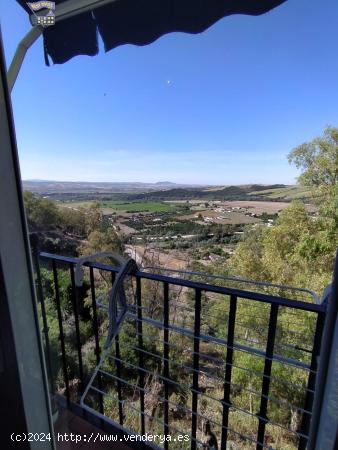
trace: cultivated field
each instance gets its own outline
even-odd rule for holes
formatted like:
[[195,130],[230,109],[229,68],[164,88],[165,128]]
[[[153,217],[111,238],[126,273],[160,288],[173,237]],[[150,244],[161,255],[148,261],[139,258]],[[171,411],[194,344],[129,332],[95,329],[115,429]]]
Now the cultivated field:
[[[290,206],[290,202],[264,201],[227,201],[225,202],[221,202],[221,205],[229,208],[234,207],[247,208],[249,212],[257,214],[261,214],[265,212],[269,214],[274,214],[278,213],[288,206]],[[309,212],[315,212],[316,208],[312,205],[309,204],[305,206]]]
[[[111,214],[115,212],[120,212],[133,213],[140,212],[145,213],[176,212],[176,205],[158,201],[132,201],[128,202],[108,201],[101,201],[100,204],[103,210],[104,214]],[[59,206],[65,207],[69,207],[75,209],[83,207],[85,208],[90,206],[94,202],[90,201],[77,201],[75,202],[60,202]]]
[[153,212],[151,213],[160,212],[175,212],[175,206],[163,202],[151,201],[139,201],[123,202],[105,201],[101,201],[102,208],[107,208],[118,211],[131,212]]
[[254,217],[248,216],[241,212],[232,211],[230,212],[219,212],[208,210],[200,210],[202,211],[197,211],[193,214],[186,215],[177,217],[177,219],[184,220],[190,220],[195,219],[199,216],[201,216],[205,219],[212,218],[212,222],[218,224],[242,224],[255,223],[260,222],[260,219]]
[[296,185],[298,186],[286,186],[281,188],[277,188],[257,191],[251,192],[247,195],[252,196],[262,196],[267,197],[273,199],[283,199],[288,200],[303,199],[307,199],[311,198],[311,192],[309,188]]

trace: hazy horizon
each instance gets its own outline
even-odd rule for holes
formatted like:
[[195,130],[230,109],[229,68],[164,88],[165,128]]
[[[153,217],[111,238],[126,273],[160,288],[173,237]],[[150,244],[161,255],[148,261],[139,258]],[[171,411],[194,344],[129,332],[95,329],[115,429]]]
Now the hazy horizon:
[[57,179],[34,179],[22,178],[23,183],[24,182],[49,183],[59,183],[98,184],[136,184],[165,185],[165,184],[170,185],[201,186],[201,187],[208,186],[216,186],[214,187],[223,186],[227,186],[236,185],[240,186],[251,185],[255,184],[264,186],[273,184],[275,185],[280,184],[291,185],[296,185],[296,182],[292,184],[282,183],[265,183],[261,182],[247,183],[216,183],[193,183],[175,182],[168,180],[163,181],[159,180],[155,182],[145,181],[126,180],[122,181],[112,181],[82,180],[65,180]]

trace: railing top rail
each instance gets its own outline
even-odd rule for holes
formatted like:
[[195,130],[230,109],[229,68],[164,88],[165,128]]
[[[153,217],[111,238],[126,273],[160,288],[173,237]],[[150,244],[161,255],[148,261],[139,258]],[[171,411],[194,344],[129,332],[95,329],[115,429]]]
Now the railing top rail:
[[276,288],[296,292],[300,292],[311,296],[315,303],[320,304],[321,300],[316,293],[308,289],[303,288],[299,288],[288,285],[283,285],[274,283],[251,280],[244,278],[236,276],[229,276],[215,275],[211,274],[185,270],[167,268],[163,268],[158,266],[147,266],[142,268],[145,272],[146,270],[151,271],[160,270],[163,272],[174,273],[178,274],[196,276],[200,276],[205,278],[225,280],[226,281],[230,281],[252,285],[257,286]]
[[[265,303],[276,304],[297,309],[311,312],[322,313],[326,311],[326,304],[316,304],[274,295],[258,293],[235,288],[231,288],[193,281],[157,274],[141,271],[137,271],[135,274],[136,277],[155,281],[166,282],[169,284],[185,287],[218,294],[229,295],[234,295],[241,298],[251,300],[260,301]],[[41,252],[39,257],[65,263],[76,264],[79,260],[75,257],[63,256],[45,252]],[[84,264],[85,266],[117,273],[119,268],[110,265],[97,262],[92,263],[90,262]]]

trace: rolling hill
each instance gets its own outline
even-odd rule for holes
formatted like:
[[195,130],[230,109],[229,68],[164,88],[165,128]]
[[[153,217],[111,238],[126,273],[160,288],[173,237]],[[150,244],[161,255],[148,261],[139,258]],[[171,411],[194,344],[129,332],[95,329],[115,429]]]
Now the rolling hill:
[[39,195],[46,196],[60,200],[73,201],[92,200],[143,201],[152,200],[157,201],[190,200],[199,200],[204,201],[221,200],[225,201],[234,200],[291,201],[294,199],[310,202],[311,197],[309,188],[293,185],[275,184],[271,185],[255,184],[224,186],[201,186],[181,185],[173,183],[169,181],[161,181],[156,183],[124,182],[101,183],[99,182],[69,182],[34,180],[23,181],[23,188]]

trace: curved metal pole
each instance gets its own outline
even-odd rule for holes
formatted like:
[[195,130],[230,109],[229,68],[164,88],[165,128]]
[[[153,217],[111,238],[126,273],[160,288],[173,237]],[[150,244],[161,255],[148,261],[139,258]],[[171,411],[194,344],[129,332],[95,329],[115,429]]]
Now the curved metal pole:
[[12,91],[16,80],[24,59],[27,51],[40,36],[42,34],[43,28],[40,26],[34,26],[25,36],[21,41],[18,46],[14,56],[7,73],[8,86],[10,91]]
[[[43,31],[43,27],[39,25],[35,25],[26,35],[21,41],[18,46],[8,71],[7,76],[9,90],[11,92],[13,88],[27,51],[40,36]],[[67,19],[75,15],[77,15],[86,11],[91,11],[94,9],[116,1],[117,0],[68,0],[56,6],[55,15],[56,22]]]
[[118,262],[119,266],[123,266],[126,264],[127,260],[117,253],[108,251],[109,252],[100,252],[89,255],[81,256],[83,257],[78,258],[75,269],[75,283],[77,287],[81,287],[83,279],[84,273],[82,265],[85,263],[94,261],[99,258],[103,258],[103,257],[112,259]]

